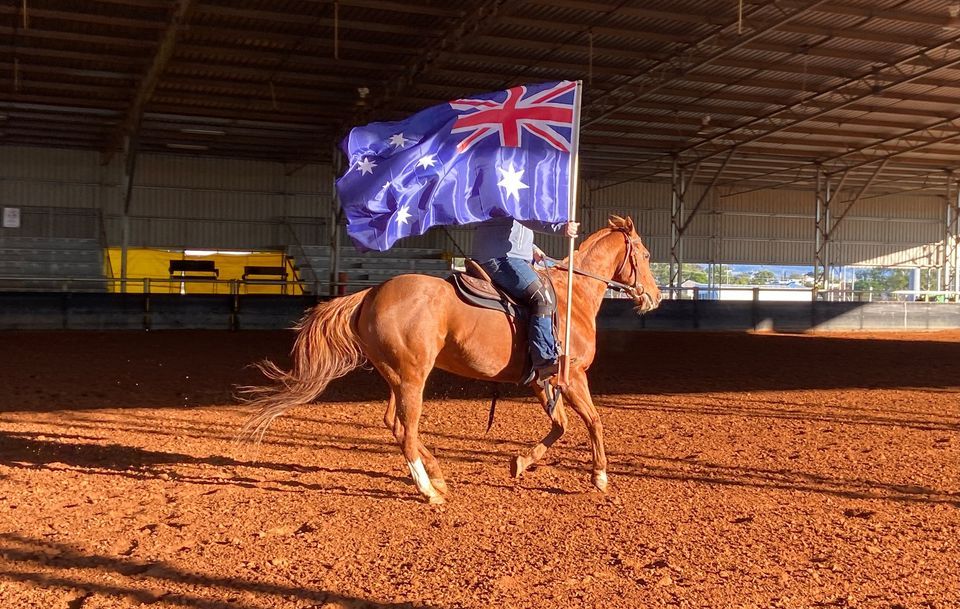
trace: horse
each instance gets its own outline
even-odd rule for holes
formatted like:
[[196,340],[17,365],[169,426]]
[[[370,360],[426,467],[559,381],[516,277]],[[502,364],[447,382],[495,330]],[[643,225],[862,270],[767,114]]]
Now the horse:
[[[439,462],[418,438],[425,381],[434,367],[472,379],[520,383],[528,360],[526,332],[501,312],[464,304],[449,281],[434,277],[411,274],[396,276],[378,286],[320,304],[308,311],[295,327],[298,332],[292,351],[293,367],[284,371],[268,360],[257,365],[273,385],[243,388],[244,401],[256,410],[241,432],[247,439],[259,442],[272,421],[291,407],[312,403],[334,380],[369,362],[385,379],[391,391],[383,421],[400,446],[417,490],[430,504],[444,503],[448,490]],[[550,410],[544,386],[529,384],[551,419],[551,429],[538,444],[511,462],[511,475],[518,477],[537,460],[563,435],[568,423],[564,405],[566,401],[582,419],[589,433],[592,455],[592,484],[602,492],[608,485],[602,423],[592,399],[586,374],[596,353],[596,318],[608,285],[618,286],[631,297],[640,315],[658,307],[662,296],[649,267],[650,256],[635,229],[632,219],[611,216],[608,225],[586,238],[574,255],[575,270],[586,277],[574,282],[571,336],[567,361],[568,382],[562,384],[556,406]],[[563,337],[566,321],[567,273],[562,265],[546,270],[557,291],[559,335]]]

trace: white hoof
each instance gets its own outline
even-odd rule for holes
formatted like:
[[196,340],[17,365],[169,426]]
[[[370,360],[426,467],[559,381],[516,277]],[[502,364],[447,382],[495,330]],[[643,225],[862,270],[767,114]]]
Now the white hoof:
[[448,493],[448,488],[446,482],[442,479],[430,479],[431,484],[440,494],[445,495]]
[[602,492],[606,492],[609,485],[607,475],[605,471],[601,471],[593,473],[592,480],[593,484],[598,490]]

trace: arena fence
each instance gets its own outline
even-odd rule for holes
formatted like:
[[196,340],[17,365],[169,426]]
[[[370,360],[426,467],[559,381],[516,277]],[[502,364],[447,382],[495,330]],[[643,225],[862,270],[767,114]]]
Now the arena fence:
[[[0,292],[0,330],[45,329],[107,330],[112,329],[142,330],[175,329],[279,329],[291,327],[305,310],[322,299],[314,295],[278,295],[246,294],[235,288],[229,293],[217,294],[138,293],[78,292]],[[602,304],[597,327],[607,330],[741,331],[746,330],[795,331],[842,330],[917,330],[960,329],[960,306],[950,303],[912,302],[772,302],[758,301],[664,300],[658,310],[644,316],[635,315],[632,300],[608,299]]]

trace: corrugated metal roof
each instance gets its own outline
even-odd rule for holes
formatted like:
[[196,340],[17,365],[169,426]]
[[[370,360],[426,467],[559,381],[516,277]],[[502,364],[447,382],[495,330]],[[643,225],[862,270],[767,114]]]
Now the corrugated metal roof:
[[[452,4],[433,0],[197,0],[182,24],[172,22],[172,3],[162,0],[30,0],[26,24],[18,2],[0,6],[0,71],[17,76],[13,86],[0,89],[0,143],[82,148],[109,152],[121,143],[134,99],[144,98],[141,139],[142,149],[256,159],[307,161],[327,158],[344,128],[361,121],[396,118],[451,97],[528,82],[567,78],[585,79],[584,175],[603,178],[659,172],[660,165],[612,164],[611,155],[640,159],[672,151],[686,164],[738,145],[734,157],[767,162],[828,163],[851,146],[866,146],[956,115],[955,90],[960,87],[960,49],[943,46],[960,38],[960,30],[947,29],[950,0],[852,0],[823,4],[808,0],[746,5],[744,22],[738,28],[736,4],[681,0],[649,0],[624,3],[607,0],[528,0],[522,3],[480,0]],[[904,139],[865,150],[880,157],[894,153],[887,167],[921,175],[934,166],[955,167],[953,143],[920,147]],[[732,162],[734,184],[791,178],[758,164]],[[155,83],[143,83],[168,33],[175,33],[173,52]],[[630,92],[629,103],[611,104],[607,94],[618,90]],[[950,138],[957,128],[946,126],[932,135]],[[357,90],[363,86],[371,93],[362,101]]]

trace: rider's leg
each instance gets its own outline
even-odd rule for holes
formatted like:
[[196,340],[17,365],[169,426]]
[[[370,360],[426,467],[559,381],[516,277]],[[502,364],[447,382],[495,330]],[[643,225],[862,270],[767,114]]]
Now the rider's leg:
[[540,378],[545,378],[556,374],[557,356],[557,347],[553,332],[553,324],[552,320],[556,305],[549,290],[542,283],[539,278],[525,290],[525,301],[529,303],[531,315],[529,325],[530,344],[534,367],[541,371]]
[[504,257],[486,262],[482,265],[496,285],[505,291],[518,302],[526,304],[530,312],[530,321],[528,335],[530,349],[535,369],[544,369],[545,376],[550,376],[552,369],[556,366],[557,350],[552,327],[552,315],[555,304],[551,302],[550,293],[541,285],[540,278],[529,263],[517,258]]

